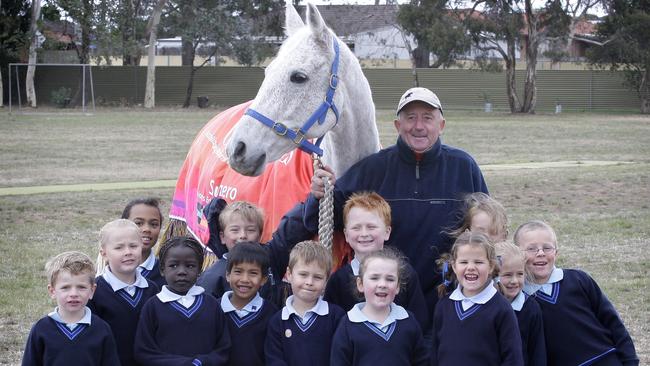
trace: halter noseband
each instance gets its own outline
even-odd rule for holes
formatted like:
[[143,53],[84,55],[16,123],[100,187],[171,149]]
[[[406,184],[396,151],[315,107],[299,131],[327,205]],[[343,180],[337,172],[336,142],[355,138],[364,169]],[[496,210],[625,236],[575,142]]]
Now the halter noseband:
[[320,146],[324,136],[319,137],[315,144],[306,139],[305,135],[317,120],[320,125],[324,123],[329,109],[332,110],[336,118],[336,123],[338,123],[339,113],[333,102],[333,98],[339,81],[337,73],[339,64],[339,45],[337,39],[333,37],[334,58],[330,70],[329,85],[324,102],[320,106],[308,119],[301,128],[290,129],[284,124],[280,122],[276,122],[251,108],[247,109],[245,114],[257,120],[263,124],[269,127],[279,136],[283,136],[289,139],[300,149],[310,154],[315,154],[322,157],[323,152]]

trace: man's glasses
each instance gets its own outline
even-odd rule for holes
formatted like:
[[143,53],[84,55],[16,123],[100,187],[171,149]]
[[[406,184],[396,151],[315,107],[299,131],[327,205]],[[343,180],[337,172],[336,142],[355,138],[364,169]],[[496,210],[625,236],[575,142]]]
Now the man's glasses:
[[527,248],[526,247],[525,252],[530,255],[536,255],[540,250],[544,252],[545,254],[549,254],[555,251],[556,249],[555,247],[551,246],[544,246],[542,247],[533,247]]

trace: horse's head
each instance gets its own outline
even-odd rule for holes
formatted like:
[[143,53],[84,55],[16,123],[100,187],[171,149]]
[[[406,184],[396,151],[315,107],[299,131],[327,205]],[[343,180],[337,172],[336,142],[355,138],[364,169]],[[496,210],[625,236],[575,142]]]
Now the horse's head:
[[[320,137],[336,125],[338,112],[336,108],[341,105],[344,98],[342,90],[334,91],[339,80],[331,80],[332,69],[338,66],[340,57],[334,47],[345,47],[325,24],[317,8],[313,4],[308,4],[306,25],[293,6],[288,4],[286,10],[285,31],[287,38],[281,47],[276,58],[269,64],[265,71],[265,78],[249,110],[238,123],[231,136],[227,148],[230,166],[241,174],[252,176],[261,175],[267,163],[277,160],[285,154],[308,140]],[[324,112],[314,119],[314,115],[317,110]],[[309,126],[304,125],[310,121],[314,123]]]

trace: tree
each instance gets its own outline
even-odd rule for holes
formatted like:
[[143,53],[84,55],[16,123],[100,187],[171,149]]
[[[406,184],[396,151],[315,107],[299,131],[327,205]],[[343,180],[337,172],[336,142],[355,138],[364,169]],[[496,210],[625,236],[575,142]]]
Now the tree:
[[[521,30],[523,23],[520,10],[515,0],[488,0],[475,2],[473,8],[465,14],[465,20],[468,31],[472,38],[474,47],[484,54],[477,59],[484,70],[491,63],[480,63],[496,52],[505,63],[507,97],[511,113],[517,112],[522,108],[517,94],[515,73],[517,56],[517,48],[521,41]],[[483,11],[479,13],[475,11],[475,7],[483,7]]]
[[57,0],[56,3],[67,15],[72,21],[80,26],[81,34],[81,40],[78,40],[76,34],[69,34],[71,40],[70,45],[76,51],[78,58],[80,64],[88,64],[90,60],[91,35],[94,27],[94,21],[93,17],[95,9],[93,0]]
[[3,74],[1,70],[8,70],[8,64],[20,61],[19,57],[20,51],[24,49],[28,43],[28,34],[30,22],[30,6],[28,0],[21,0],[19,1],[0,1],[0,102],[0,106],[4,105],[5,92],[8,94],[9,88],[4,88],[5,83],[7,83],[7,75]]
[[35,65],[37,61],[37,50],[36,50],[38,41],[37,36],[38,24],[38,20],[40,16],[40,12],[41,4],[40,0],[32,0],[29,36],[29,55],[27,72],[25,81],[26,85],[26,96],[28,105],[34,108],[37,107],[34,83]]
[[154,9],[149,21],[147,28],[147,32],[149,35],[149,42],[148,57],[147,74],[144,104],[144,108],[153,108],[155,105],[155,65],[156,43],[158,27],[163,9],[168,1],[166,0],[159,0]]
[[640,111],[644,114],[650,114],[650,2],[642,0],[612,0],[607,4],[609,12],[597,29],[598,35],[603,41],[600,47],[593,47],[588,53],[588,57],[592,63],[600,67],[606,67],[612,70],[622,70],[629,86],[637,91],[640,101]]
[[[279,34],[281,7],[280,2],[269,0],[256,1],[238,0],[223,1],[211,0],[178,0],[170,4],[170,11],[165,20],[165,28],[182,38],[182,53],[183,65],[189,66],[189,75],[185,101],[182,107],[189,107],[192,95],[194,77],[197,71],[211,60],[218,63],[221,56],[230,55],[237,57],[246,64],[253,64],[262,60],[270,51],[269,47],[265,46],[264,39],[259,35],[269,35],[269,28]],[[206,57],[204,61],[198,66],[193,66],[196,54]]]
[[[449,0],[411,0],[411,2],[400,6],[397,20],[400,27],[415,38],[417,46],[412,52],[412,57],[415,61],[415,67],[448,67],[454,65],[459,57],[469,50],[470,43],[462,23],[448,7]],[[430,56],[432,52],[435,60],[432,66],[430,62]]]

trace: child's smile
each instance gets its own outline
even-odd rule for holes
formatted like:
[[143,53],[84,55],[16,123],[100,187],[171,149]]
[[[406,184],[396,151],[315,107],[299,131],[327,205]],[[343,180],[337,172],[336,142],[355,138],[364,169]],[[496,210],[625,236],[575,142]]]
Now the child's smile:
[[556,244],[553,236],[548,230],[539,229],[522,232],[519,236],[518,243],[521,249],[525,251],[526,255],[526,266],[532,275],[535,283],[542,284],[547,282],[554,268],[557,253]]
[[233,265],[230,271],[226,274],[226,278],[233,292],[231,302],[236,308],[240,309],[253,299],[261,287],[263,286],[267,279],[266,275],[262,273],[261,265],[254,263],[244,262]]
[[383,258],[373,258],[368,261],[362,278],[358,279],[357,284],[358,290],[364,294],[366,305],[374,312],[389,311],[390,305],[399,291],[398,263],[396,261]]
[[459,247],[454,261],[452,267],[460,285],[461,285],[463,294],[468,297],[474,296],[480,293],[488,285],[490,274],[492,270],[489,260],[488,261],[486,250],[482,247],[474,245],[463,245]]
[[513,301],[523,288],[525,279],[524,263],[518,258],[512,256],[503,258],[499,273],[499,282],[503,294],[509,301]]

